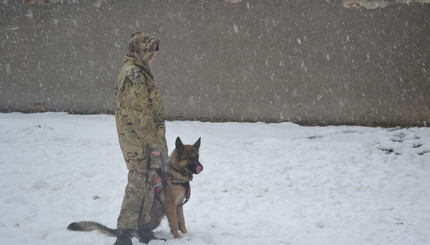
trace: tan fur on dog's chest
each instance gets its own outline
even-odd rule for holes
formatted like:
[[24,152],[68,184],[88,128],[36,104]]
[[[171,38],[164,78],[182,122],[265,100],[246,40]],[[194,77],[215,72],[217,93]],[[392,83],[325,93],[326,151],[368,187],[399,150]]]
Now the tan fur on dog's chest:
[[[160,192],[160,197],[161,201],[165,204],[170,204],[174,203],[176,207],[182,204],[183,204],[185,197],[186,193],[186,189],[181,185],[174,185],[170,183],[169,183],[162,192],[161,194]],[[170,198],[166,199],[166,196]]]

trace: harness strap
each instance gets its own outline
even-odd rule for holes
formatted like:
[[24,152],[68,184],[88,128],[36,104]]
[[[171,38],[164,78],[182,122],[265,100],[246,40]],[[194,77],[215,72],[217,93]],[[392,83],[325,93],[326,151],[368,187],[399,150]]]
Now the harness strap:
[[183,185],[186,189],[185,201],[181,204],[177,206],[179,207],[182,206],[189,201],[191,194],[191,190],[189,181],[176,180],[172,180],[172,184],[176,184]]
[[172,184],[179,185],[177,184],[182,184],[183,185],[190,182],[186,181],[180,180],[172,180]]
[[[156,174],[154,174],[153,182],[154,186],[155,193],[157,200],[161,201],[159,194],[165,187],[167,183],[167,182],[166,178],[164,178]],[[174,185],[181,185],[186,188],[185,201],[177,207],[182,206],[189,201],[191,194],[191,190],[189,181],[179,180],[173,180],[170,182]]]

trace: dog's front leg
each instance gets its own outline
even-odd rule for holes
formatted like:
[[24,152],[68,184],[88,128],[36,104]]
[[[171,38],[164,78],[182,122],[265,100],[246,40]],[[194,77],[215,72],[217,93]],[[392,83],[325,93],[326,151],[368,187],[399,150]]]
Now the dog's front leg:
[[177,206],[177,214],[179,225],[179,229],[183,234],[188,233],[188,232],[185,225],[185,221],[183,209],[183,206],[179,206],[178,208]]
[[171,231],[172,235],[173,233],[174,238],[181,238],[178,231],[178,220],[175,203],[168,203],[170,204],[166,204],[166,215],[168,219],[169,224]]

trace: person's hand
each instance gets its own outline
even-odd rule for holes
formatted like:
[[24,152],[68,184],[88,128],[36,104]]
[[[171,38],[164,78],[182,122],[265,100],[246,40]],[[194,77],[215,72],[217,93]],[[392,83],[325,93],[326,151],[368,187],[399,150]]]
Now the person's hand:
[[151,155],[158,157],[162,154],[161,153],[160,151],[154,151],[150,153],[153,154]]

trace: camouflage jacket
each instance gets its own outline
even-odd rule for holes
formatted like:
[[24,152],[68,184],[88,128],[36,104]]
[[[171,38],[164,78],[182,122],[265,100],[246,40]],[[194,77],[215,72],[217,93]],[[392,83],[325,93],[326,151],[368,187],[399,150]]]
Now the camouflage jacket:
[[132,145],[135,147],[141,147],[143,152],[138,154],[149,154],[149,151],[160,151],[163,156],[167,158],[167,146],[165,136],[165,121],[163,103],[157,87],[154,82],[153,77],[149,69],[149,65],[143,64],[141,60],[129,54],[125,58],[125,63],[120,71],[116,84],[115,95],[115,114],[119,138],[123,153],[126,145]]

